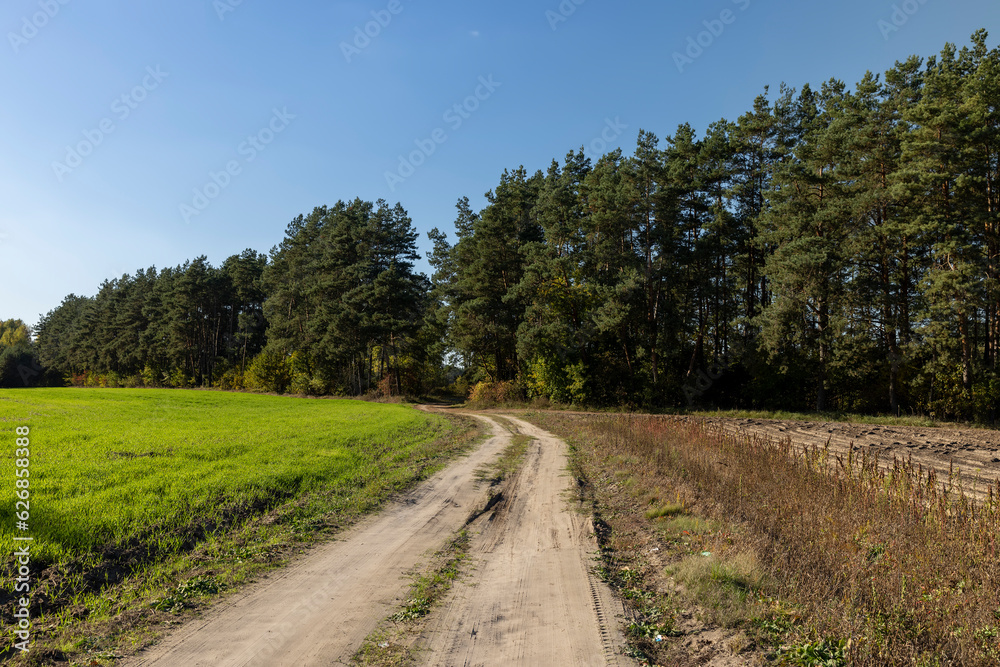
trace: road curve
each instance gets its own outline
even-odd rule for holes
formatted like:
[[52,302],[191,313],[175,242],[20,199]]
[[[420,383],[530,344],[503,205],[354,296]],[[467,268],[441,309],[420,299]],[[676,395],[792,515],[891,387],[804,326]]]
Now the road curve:
[[361,522],[338,539],[314,550],[307,556],[225,602],[124,663],[125,667],[297,667],[346,664],[368,634],[389,614],[400,606],[411,583],[407,575],[428,553],[440,548],[483,502],[485,494],[473,472],[496,457],[510,441],[510,435],[487,420],[494,428],[494,435],[468,455],[452,464],[376,515]]
[[[125,667],[312,667],[347,664],[367,636],[389,615],[401,606],[411,582],[407,575],[468,521],[487,499],[474,471],[496,458],[511,441],[511,434],[487,416],[473,415],[490,425],[494,434],[473,452],[452,464],[398,501],[307,556],[221,604],[125,662]],[[589,572],[596,547],[590,517],[573,507],[573,479],[568,473],[566,443],[529,423],[508,417],[518,431],[533,438],[522,469],[507,483],[505,497],[474,524],[480,529],[471,542],[475,567],[466,581],[457,584],[444,604],[430,615],[416,656],[430,665],[572,665],[576,667],[635,664],[619,655],[622,639],[616,617],[624,611],[609,589]]]
[[423,640],[422,663],[434,667],[528,665],[570,665],[577,667],[635,664],[620,655],[622,640],[617,617],[625,612],[606,585],[590,572],[597,546],[590,517],[572,507],[574,482],[567,470],[567,446],[562,440],[527,422],[507,417],[521,433],[533,438],[520,473],[509,483],[506,497],[497,504],[481,532],[473,540],[471,551],[475,568],[466,581],[457,584],[441,608],[431,616]]

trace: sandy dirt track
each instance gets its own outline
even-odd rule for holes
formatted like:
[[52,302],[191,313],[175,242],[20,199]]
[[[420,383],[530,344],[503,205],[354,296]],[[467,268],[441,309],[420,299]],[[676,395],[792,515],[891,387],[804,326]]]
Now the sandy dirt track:
[[[124,663],[128,667],[234,667],[238,666],[299,667],[346,664],[379,622],[400,607],[411,583],[407,576],[485,504],[485,491],[474,471],[495,458],[511,442],[511,434],[487,417],[478,417],[493,427],[493,437],[392,505],[307,556],[236,595]],[[566,446],[558,438],[520,421],[517,427],[535,438],[525,465],[506,497],[476,524],[485,528],[474,540],[474,554],[480,562],[473,575],[479,587],[458,586],[465,596],[431,615],[431,660],[441,665],[618,665],[614,650],[620,633],[613,612],[613,596],[588,572],[594,544],[588,518],[571,510],[567,494],[573,483],[566,470]]]
[[125,663],[128,667],[231,667],[242,666],[283,667],[346,664],[368,634],[401,604],[411,582],[404,576],[430,552],[437,549],[466,522],[472,512],[481,507],[485,496],[474,476],[475,470],[495,458],[509,442],[510,435],[495,427],[495,434],[478,448],[379,513],[346,532],[341,538],[325,545],[190,623],[158,644]]
[[421,662],[434,667],[525,665],[572,665],[576,667],[634,664],[619,655],[621,644],[618,619],[625,611],[609,589],[590,572],[592,554],[598,550],[589,516],[570,508],[574,482],[567,470],[567,446],[562,440],[524,421],[510,418],[519,432],[533,438],[518,476],[510,482],[507,495],[496,505],[473,542],[471,551],[475,569],[465,582],[457,584],[442,607],[430,620],[423,639],[426,649]]

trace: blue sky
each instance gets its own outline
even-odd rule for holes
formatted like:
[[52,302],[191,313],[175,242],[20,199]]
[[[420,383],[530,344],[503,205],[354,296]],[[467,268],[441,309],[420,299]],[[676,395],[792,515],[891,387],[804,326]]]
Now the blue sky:
[[478,210],[505,168],[543,169],[577,147],[631,150],[640,128],[666,137],[685,121],[701,132],[714,120],[741,116],[765,86],[816,84],[835,76],[852,85],[868,71],[881,72],[909,55],[935,55],[948,40],[963,46],[977,28],[1000,29],[1000,6],[994,0],[814,1],[715,0],[695,3],[592,0],[512,0],[492,3],[415,0],[267,3],[262,0],[184,0],[174,3],[66,0],[7,0],[0,9],[0,85],[5,92],[0,113],[0,316],[34,323],[70,293],[93,295],[101,282],[149,266],[174,266],[204,253],[214,265],[248,247],[267,252],[280,241],[289,220],[318,206],[357,197],[403,203],[421,234],[421,249],[429,249],[425,232],[436,226],[451,231],[457,198],[468,195]]

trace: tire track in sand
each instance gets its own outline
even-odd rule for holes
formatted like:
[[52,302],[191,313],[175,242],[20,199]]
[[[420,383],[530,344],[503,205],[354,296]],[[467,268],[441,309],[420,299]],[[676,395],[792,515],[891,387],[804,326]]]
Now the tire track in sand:
[[484,491],[473,473],[496,457],[509,443],[511,436],[489,419],[480,418],[492,426],[494,435],[468,455],[449,466],[376,515],[366,519],[334,541],[317,548],[308,555],[188,623],[156,645],[125,661],[125,667],[304,667],[345,664],[379,622],[401,605],[411,583],[406,575],[428,552],[437,549],[483,505]]
[[567,470],[567,446],[562,440],[526,422],[506,416],[522,434],[533,437],[520,472],[509,482],[507,493],[488,516],[480,533],[474,537],[471,549],[475,570],[464,581],[455,585],[442,607],[430,616],[421,643],[425,649],[422,662],[433,667],[523,665],[573,665],[577,667],[635,664],[619,654],[623,641],[616,616],[624,615],[624,608],[614,598],[609,588],[590,573],[590,564],[597,545],[590,516],[571,507],[573,481]]

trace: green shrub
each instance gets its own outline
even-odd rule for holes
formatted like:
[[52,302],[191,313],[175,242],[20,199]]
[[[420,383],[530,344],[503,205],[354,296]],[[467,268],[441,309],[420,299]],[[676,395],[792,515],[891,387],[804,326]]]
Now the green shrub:
[[291,394],[308,395],[311,393],[311,379],[309,375],[301,372],[293,373],[289,390]]
[[245,381],[247,388],[263,391],[270,391],[278,393],[285,393],[288,389],[292,382],[292,372],[290,360],[287,355],[272,349],[265,349],[252,360],[245,375]]
[[237,390],[246,388],[244,372],[239,367],[233,367],[224,372],[218,382],[218,386],[222,389],[229,390]]
[[161,369],[152,367],[147,364],[140,373],[141,380],[144,387],[159,387],[163,386],[164,373]]
[[194,386],[194,380],[185,374],[183,369],[178,368],[170,372],[168,382],[171,387],[178,388],[188,388]]
[[472,403],[497,403],[501,404],[519,402],[523,402],[525,399],[522,387],[514,381],[489,383],[490,382],[480,382],[473,386],[469,398]]

